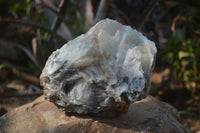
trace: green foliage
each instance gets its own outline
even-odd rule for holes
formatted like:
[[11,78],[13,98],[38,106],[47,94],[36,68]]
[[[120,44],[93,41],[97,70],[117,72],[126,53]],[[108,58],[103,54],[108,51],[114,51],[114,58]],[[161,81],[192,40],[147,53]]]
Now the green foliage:
[[[192,7],[195,5],[195,2],[193,4],[188,4],[188,2],[187,1],[183,1],[184,2],[179,4],[185,4],[184,8],[180,8],[177,12],[178,13],[176,17],[174,19],[172,24],[173,36],[169,39],[166,50],[164,51],[165,55],[163,59],[163,61],[167,62],[171,67],[171,79],[174,83],[179,85],[183,85],[183,87],[188,88],[192,93],[193,94],[197,95],[200,83],[200,46],[199,42],[200,38],[199,35],[196,35],[196,31],[200,30],[200,26],[199,21],[200,23],[199,14],[199,10],[196,6],[197,6],[199,6],[199,2],[196,2],[196,4],[195,8]],[[176,0],[179,2],[183,0]],[[185,5],[191,5],[191,6],[187,6]],[[175,0],[174,0],[171,1],[177,1]]]
[[43,33],[42,33],[40,29],[37,29],[36,36],[36,44],[34,45],[32,44],[33,48],[34,46],[35,52],[33,49],[33,55],[32,55],[35,59],[37,61],[37,65],[35,62],[29,61],[28,60],[27,65],[28,67],[30,72],[35,74],[39,76],[39,73],[40,75],[42,69],[45,64],[46,61],[48,57],[49,56],[47,50],[48,52],[48,44],[47,46],[48,40],[48,34],[47,32]]
[[197,117],[199,116],[195,113],[184,110],[180,111],[177,112],[181,115],[188,115]]
[[0,64],[0,69],[1,69],[5,68],[5,64]]
[[33,2],[30,0],[11,0],[8,2],[9,8],[8,6],[9,10],[9,13],[12,14],[13,17],[18,19],[19,18],[34,20],[39,22],[47,24],[47,18],[44,12],[40,11],[36,11],[39,9],[37,9],[33,6],[32,5]]
[[173,77],[172,77],[174,81],[183,84],[186,88],[186,85],[188,85],[193,88],[196,88],[198,83],[200,82],[200,46],[192,39],[191,38],[184,40],[183,34],[182,30],[178,29],[180,30],[176,30],[175,34],[173,36],[169,41],[167,46],[166,55],[164,58],[164,62],[165,61],[172,65],[172,71]]
[[30,8],[25,6],[27,6],[27,4],[30,4],[30,0],[23,1],[21,0],[22,1],[17,1],[17,2],[14,0],[10,0],[9,3],[9,10],[12,14],[13,15],[16,17],[20,17],[21,16],[26,17],[24,16],[29,16],[30,12]]

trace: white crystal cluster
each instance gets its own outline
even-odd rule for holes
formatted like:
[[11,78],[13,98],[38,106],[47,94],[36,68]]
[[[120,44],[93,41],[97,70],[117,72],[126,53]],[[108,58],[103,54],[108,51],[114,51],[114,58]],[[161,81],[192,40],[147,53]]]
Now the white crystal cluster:
[[129,26],[125,26],[113,20],[106,19],[99,22],[86,33],[70,41],[61,48],[52,53],[45,66],[41,75],[41,84],[44,88],[46,98],[52,101],[59,106],[64,107],[66,111],[84,114],[89,113],[97,113],[113,109],[116,104],[126,105],[143,98],[147,95],[150,86],[152,70],[154,65],[156,52],[157,52],[154,42],[150,41],[139,32],[133,29]]

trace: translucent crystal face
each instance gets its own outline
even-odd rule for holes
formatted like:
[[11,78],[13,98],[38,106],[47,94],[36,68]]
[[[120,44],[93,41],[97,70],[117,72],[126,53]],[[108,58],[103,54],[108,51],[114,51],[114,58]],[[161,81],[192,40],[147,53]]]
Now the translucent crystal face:
[[[87,33],[80,36],[64,45],[62,48],[52,53],[52,54],[49,58],[41,75],[41,83],[46,91],[46,98],[52,100],[57,104],[63,107],[66,107],[66,111],[70,111],[80,113],[86,113],[91,112],[95,113],[104,110],[113,108],[114,103],[128,104],[137,100],[139,100],[145,97],[148,91],[150,84],[152,71],[155,60],[154,60],[157,50],[154,43],[135,30],[128,26],[124,26],[114,20],[106,19],[101,21],[96,25],[90,29]],[[54,95],[56,98],[52,98]]]

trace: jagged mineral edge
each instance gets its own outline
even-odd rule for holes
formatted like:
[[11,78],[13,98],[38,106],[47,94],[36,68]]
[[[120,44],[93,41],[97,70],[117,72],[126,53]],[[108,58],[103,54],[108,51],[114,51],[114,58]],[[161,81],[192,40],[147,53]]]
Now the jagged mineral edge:
[[129,26],[125,26],[113,20],[106,19],[99,22],[86,33],[81,35],[63,46],[63,47],[53,52],[47,61],[41,75],[41,84],[44,88],[45,97],[59,106],[64,108],[68,112],[74,112],[82,114],[94,113],[98,113],[106,111],[112,111],[123,112],[124,108],[127,110],[129,103],[145,98],[148,92],[150,85],[152,72],[155,61],[155,57],[157,50],[154,43],[146,38],[140,33]]

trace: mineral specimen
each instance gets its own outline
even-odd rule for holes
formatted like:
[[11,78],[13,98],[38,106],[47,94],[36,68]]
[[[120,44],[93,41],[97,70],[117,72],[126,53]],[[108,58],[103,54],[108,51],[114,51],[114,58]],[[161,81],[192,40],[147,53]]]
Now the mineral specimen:
[[46,98],[64,109],[68,112],[73,112],[81,114],[98,113],[109,111],[114,112],[123,112],[127,110],[129,104],[135,101],[145,98],[149,89],[151,80],[151,76],[155,61],[155,57],[157,50],[154,43],[146,38],[140,33],[129,26],[125,26],[113,20],[106,19],[99,22],[86,33],[70,41],[61,48],[52,53],[52,54],[47,61],[40,78],[41,78],[41,84],[44,88],[44,93]]

